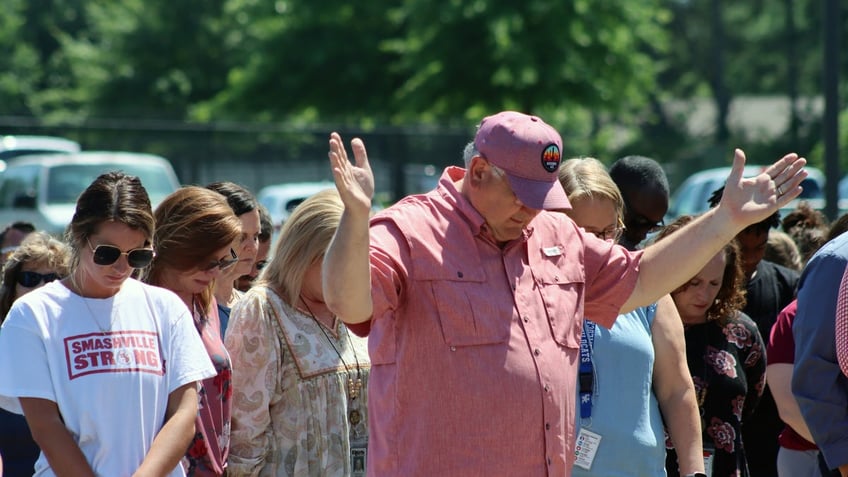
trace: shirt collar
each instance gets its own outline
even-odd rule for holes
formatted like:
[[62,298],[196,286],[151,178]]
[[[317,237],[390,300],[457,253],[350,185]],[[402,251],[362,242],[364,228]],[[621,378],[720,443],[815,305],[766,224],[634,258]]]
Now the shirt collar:
[[[458,214],[466,220],[475,236],[483,236],[491,241],[495,242],[483,217],[457,187],[457,182],[464,178],[466,170],[456,166],[448,166],[443,172],[438,182],[436,192],[449,203],[453,204]],[[533,234],[533,221],[524,228],[521,238],[510,242],[525,241]]]

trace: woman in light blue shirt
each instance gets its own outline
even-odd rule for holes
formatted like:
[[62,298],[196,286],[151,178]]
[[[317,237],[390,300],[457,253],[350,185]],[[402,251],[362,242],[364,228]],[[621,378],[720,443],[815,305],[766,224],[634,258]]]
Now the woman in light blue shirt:
[[[694,387],[686,363],[684,333],[675,305],[668,295],[655,304],[619,316],[611,329],[607,330],[591,322],[589,316],[584,322],[578,390],[577,462],[572,471],[575,477],[598,476],[666,476],[664,419],[671,439],[679,452],[680,475],[695,475],[704,471],[700,424]],[[623,203],[619,190],[599,161],[590,157],[565,161],[560,170],[560,179],[573,208],[564,212],[586,231],[585,240],[618,240],[624,227],[621,220]]]

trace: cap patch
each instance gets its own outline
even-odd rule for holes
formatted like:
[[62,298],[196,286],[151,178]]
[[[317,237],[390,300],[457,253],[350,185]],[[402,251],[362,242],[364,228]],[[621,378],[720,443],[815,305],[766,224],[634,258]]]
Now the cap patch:
[[552,173],[558,170],[561,160],[561,154],[558,145],[552,143],[543,150],[541,157],[542,164],[545,170]]

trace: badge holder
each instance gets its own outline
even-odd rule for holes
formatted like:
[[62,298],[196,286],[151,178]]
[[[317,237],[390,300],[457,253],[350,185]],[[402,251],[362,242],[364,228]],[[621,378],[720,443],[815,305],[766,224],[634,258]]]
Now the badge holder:
[[350,426],[350,459],[351,477],[365,477],[367,466],[367,453],[368,437],[365,431],[365,426],[364,417],[358,409],[351,408],[348,415]]
[[602,436],[585,428],[581,428],[578,434],[575,447],[575,461],[574,465],[585,470],[590,470],[599,446]]

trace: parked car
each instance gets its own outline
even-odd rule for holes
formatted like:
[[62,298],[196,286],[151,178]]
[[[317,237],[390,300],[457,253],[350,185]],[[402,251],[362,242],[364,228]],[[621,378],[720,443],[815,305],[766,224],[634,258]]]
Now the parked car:
[[28,135],[0,135],[0,160],[6,161],[10,159],[24,155],[54,153],[75,153],[81,150],[80,144],[74,141],[60,137],[50,136]]
[[261,204],[267,208],[275,227],[280,227],[282,223],[286,220],[294,209],[307,198],[322,190],[335,188],[335,184],[330,181],[321,181],[319,182],[310,182],[288,183],[267,186],[261,189],[257,195],[257,199]]
[[[697,172],[688,177],[676,190],[671,199],[666,222],[682,215],[689,215],[700,214],[709,208],[708,200],[713,192],[724,185],[731,169],[730,167],[720,167]],[[798,201],[803,200],[809,202],[811,206],[819,210],[824,209],[824,196],[825,178],[821,170],[809,166],[805,168],[808,172],[808,176],[801,184],[803,190],[799,197],[791,202],[781,210],[781,217],[797,206]],[[747,165],[743,173],[744,178],[758,175],[764,171],[767,166]]]
[[78,196],[100,173],[117,170],[140,177],[154,207],[169,194],[176,190],[180,185],[173,168],[169,161],[159,156],[128,152],[79,152],[67,154],[28,155],[10,160],[0,180],[0,226],[18,220],[29,221],[38,228],[54,234],[62,234],[72,218]]

